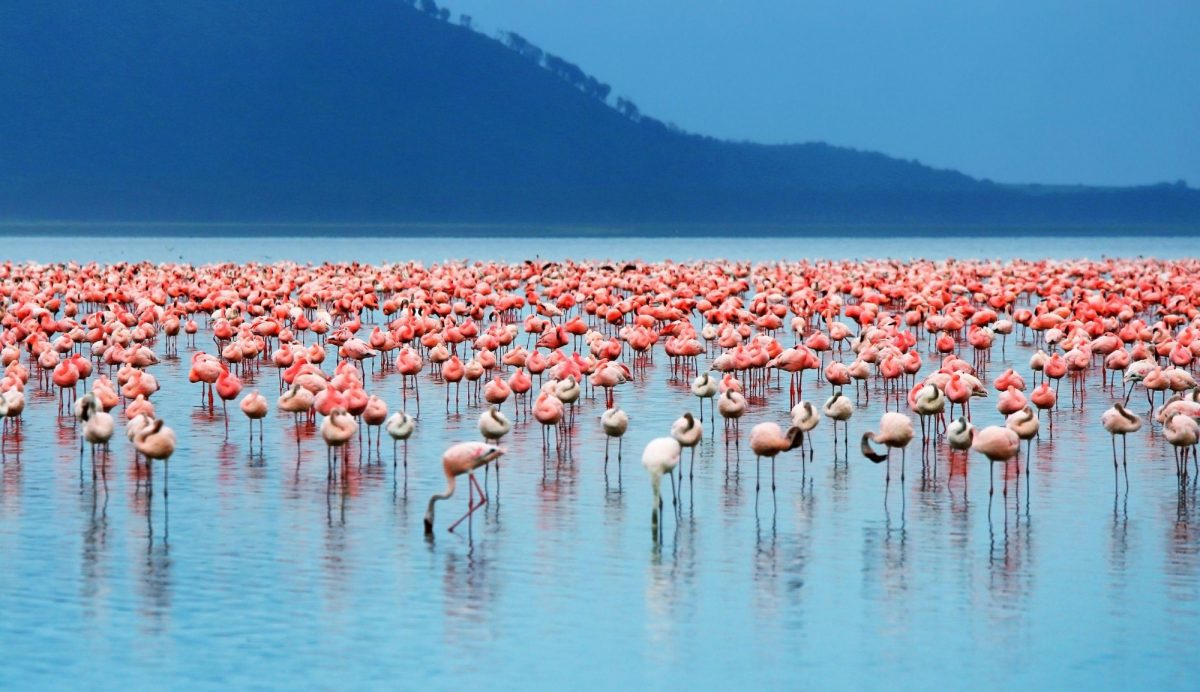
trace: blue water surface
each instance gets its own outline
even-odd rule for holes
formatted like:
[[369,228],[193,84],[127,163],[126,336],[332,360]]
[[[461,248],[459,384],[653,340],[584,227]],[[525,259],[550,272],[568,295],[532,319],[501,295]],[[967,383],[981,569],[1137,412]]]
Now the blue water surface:
[[[660,351],[643,378],[617,392],[632,421],[621,460],[604,461],[600,398],[583,400],[566,451],[544,453],[538,423],[521,421],[507,441],[499,489],[466,529],[451,535],[443,527],[466,508],[464,494],[441,504],[436,537],[427,541],[420,524],[429,495],[444,486],[439,455],[452,442],[475,438],[480,407],[465,400],[446,414],[446,388],[425,371],[418,431],[399,467],[386,437],[379,451],[351,448],[345,479],[329,482],[320,435],[272,409],[260,453],[240,413],[201,408],[198,388],[185,380],[191,349],[153,368],[162,386],[154,404],[181,441],[166,482],[156,467],[150,494],[137,474],[131,447],[119,432],[95,482],[70,419],[57,416],[55,394],[31,382],[23,430],[6,439],[0,475],[0,688],[184,688],[531,687],[737,689],[1195,688],[1195,643],[1200,640],[1200,518],[1195,487],[1178,485],[1170,447],[1154,425],[1129,439],[1129,484],[1114,479],[1109,438],[1099,425],[1099,414],[1120,394],[1102,389],[1095,372],[1083,405],[1063,410],[1034,446],[1029,481],[995,470],[996,494],[990,498],[987,461],[952,459],[942,444],[923,466],[919,444],[908,450],[904,483],[859,456],[854,444],[883,412],[878,389],[862,400],[850,424],[850,450],[836,452],[827,422],[814,431],[814,460],[805,467],[795,453],[778,459],[778,490],[755,491],[755,459],[743,442],[739,453],[709,419],[692,478],[682,481],[678,519],[669,510],[661,544],[650,533],[650,488],[639,462],[641,448],[697,403]],[[821,257],[1197,256],[1200,239],[1119,237],[1022,240],[956,238],[654,239],[256,238],[29,238],[6,238],[4,258],[13,260],[362,261],[559,258],[789,259]],[[787,381],[748,411],[741,434],[760,421],[787,421]],[[989,378],[1011,364],[1028,377],[1029,349],[1013,336],[993,355]],[[399,376],[374,372],[366,385],[395,408],[401,404]],[[252,384],[275,401],[277,374],[263,366]],[[977,425],[1001,423],[992,398],[974,407]],[[804,397],[821,402],[831,392],[809,375]]]

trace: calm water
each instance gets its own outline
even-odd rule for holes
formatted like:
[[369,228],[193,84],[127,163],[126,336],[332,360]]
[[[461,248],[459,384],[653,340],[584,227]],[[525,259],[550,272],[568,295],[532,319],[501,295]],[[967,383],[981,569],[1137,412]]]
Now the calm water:
[[[762,686],[857,688],[1004,687],[1195,688],[1193,663],[1200,634],[1200,517],[1196,490],[1179,491],[1168,446],[1155,428],[1130,439],[1130,490],[1113,482],[1109,441],[1097,421],[1112,397],[1092,381],[1084,408],[1063,411],[1034,447],[1031,484],[1013,482],[989,504],[987,464],[978,457],[952,465],[944,447],[924,472],[916,445],[909,451],[907,481],[885,490],[883,469],[861,459],[853,442],[882,412],[876,391],[851,420],[849,460],[835,460],[828,424],[815,430],[816,456],[806,473],[794,453],[778,462],[779,490],[755,495],[754,456],[725,449],[719,422],[697,453],[694,481],[683,483],[679,521],[668,512],[662,545],[650,538],[650,488],[639,462],[641,447],[695,403],[684,382],[672,380],[665,357],[617,396],[633,419],[622,462],[604,462],[600,399],[584,401],[568,455],[544,457],[537,423],[519,423],[508,441],[500,490],[460,536],[443,529],[467,504],[461,495],[441,505],[436,539],[427,541],[420,526],[426,499],[443,485],[439,454],[450,442],[476,438],[477,406],[445,415],[444,388],[425,375],[419,427],[404,467],[393,472],[390,441],[380,453],[354,451],[345,481],[327,482],[321,438],[302,426],[299,450],[291,416],[269,415],[263,452],[251,454],[244,417],[204,411],[186,377],[187,350],[181,341],[180,358],[153,368],[164,388],[153,399],[181,443],[171,464],[168,505],[157,468],[152,499],[138,485],[130,447],[118,432],[102,481],[93,482],[69,419],[56,419],[54,395],[32,385],[23,435],[6,443],[0,482],[0,687],[228,686],[314,687],[498,684],[509,689],[531,683],[617,688]],[[1074,239],[1068,242],[816,240],[461,241],[153,239],[44,241],[7,239],[9,259],[370,260],[559,256],[798,258],[808,256],[1054,256],[1200,253],[1199,240]],[[786,384],[748,412],[742,434],[760,420],[786,421]],[[994,377],[1011,361],[1026,376],[1029,350],[1011,337],[986,372]],[[367,388],[399,406],[399,378],[375,374]],[[975,407],[977,425],[1000,423],[994,397]],[[255,383],[273,400],[277,376],[264,368]],[[830,392],[809,377],[805,397],[822,401]]]

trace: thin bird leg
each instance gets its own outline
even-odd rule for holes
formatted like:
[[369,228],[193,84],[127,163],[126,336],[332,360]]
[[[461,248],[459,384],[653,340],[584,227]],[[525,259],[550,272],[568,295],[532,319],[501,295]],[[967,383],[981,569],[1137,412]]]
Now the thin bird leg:
[[1114,481],[1116,481],[1118,463],[1117,460],[1117,454],[1115,441],[1116,439],[1116,435],[1111,435],[1112,445],[1113,462],[1114,472]]
[[474,506],[477,508],[487,503],[488,499],[484,488],[479,485],[475,476],[471,473],[469,480],[474,486],[479,495],[479,502]]
[[469,482],[468,485],[469,495],[468,510],[464,515],[454,522],[448,527],[448,531],[452,531],[464,520],[470,516],[474,508],[474,484]]
[[1126,483],[1128,488],[1129,479],[1128,478],[1127,455],[1127,437],[1122,434],[1122,465],[1124,472]]
[[[469,475],[468,488],[469,486],[469,496],[468,511],[460,518],[451,525],[448,530],[453,531],[462,521],[466,520],[478,509],[488,502],[486,495],[472,472]],[[477,503],[474,496],[477,491],[480,498]]]

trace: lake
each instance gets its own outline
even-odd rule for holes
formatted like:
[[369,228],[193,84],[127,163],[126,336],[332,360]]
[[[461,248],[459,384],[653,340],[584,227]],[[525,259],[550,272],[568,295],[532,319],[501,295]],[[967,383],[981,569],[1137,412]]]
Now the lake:
[[[420,524],[429,495],[444,487],[439,455],[452,442],[477,439],[478,405],[456,404],[426,369],[418,430],[396,469],[389,439],[376,451],[353,446],[345,478],[329,482],[321,436],[274,409],[276,374],[264,366],[253,383],[271,400],[263,449],[251,451],[245,417],[202,408],[186,376],[191,351],[180,341],[179,357],[152,368],[163,387],[153,401],[181,441],[170,466],[169,497],[145,494],[131,447],[119,429],[101,479],[93,481],[70,417],[57,417],[55,394],[31,381],[23,430],[5,441],[0,488],[0,686],[11,689],[58,687],[377,687],[788,688],[1195,688],[1195,647],[1200,638],[1200,514],[1196,488],[1177,483],[1170,447],[1154,425],[1129,439],[1129,483],[1114,482],[1109,439],[1098,418],[1119,394],[1103,391],[1093,369],[1084,406],[1064,409],[1033,446],[1032,471],[989,499],[988,464],[978,455],[952,460],[943,444],[923,466],[918,444],[909,449],[903,484],[858,454],[856,438],[875,426],[883,409],[878,390],[860,403],[850,423],[850,450],[836,452],[827,420],[814,431],[815,458],[806,468],[794,452],[778,458],[778,490],[755,491],[755,459],[743,441],[739,455],[710,419],[675,517],[668,484],[664,539],[658,544],[650,532],[651,492],[639,453],[697,401],[662,357],[616,396],[632,419],[622,459],[605,461],[601,397],[583,400],[575,433],[562,454],[542,451],[540,425],[521,421],[506,441],[499,488],[465,531],[444,531],[467,504],[462,494],[440,505],[436,536],[427,540]],[[808,258],[1200,256],[1200,237],[939,238],[463,238],[35,237],[6,237],[4,259],[40,261],[438,261],[446,258],[793,259]],[[1031,349],[1013,336],[993,355],[988,380],[1010,365],[1028,377]],[[786,421],[786,383],[749,409],[741,430],[765,420]],[[366,384],[394,409],[401,403],[399,375],[375,371]],[[977,426],[1002,423],[994,395],[974,408]],[[804,396],[819,403],[831,390],[808,377]]]

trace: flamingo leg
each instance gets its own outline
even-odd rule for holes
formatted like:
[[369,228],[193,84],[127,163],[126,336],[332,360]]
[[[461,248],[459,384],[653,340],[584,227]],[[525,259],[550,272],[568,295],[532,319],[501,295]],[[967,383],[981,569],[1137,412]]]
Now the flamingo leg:
[[[479,484],[472,471],[469,475],[468,487],[470,491],[469,496],[468,511],[447,529],[452,532],[461,522],[470,518],[475,511],[487,503],[487,496]],[[480,498],[478,502],[475,501],[475,493],[478,492]]]
[[1128,478],[1127,455],[1127,437],[1122,434],[1122,462],[1126,483],[1128,488],[1129,479]]

